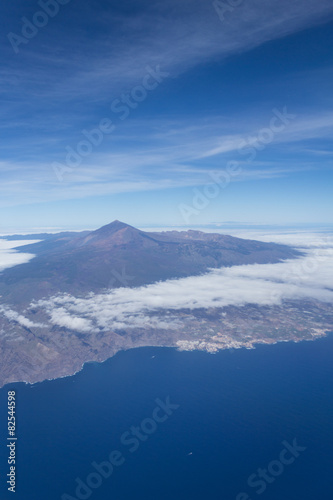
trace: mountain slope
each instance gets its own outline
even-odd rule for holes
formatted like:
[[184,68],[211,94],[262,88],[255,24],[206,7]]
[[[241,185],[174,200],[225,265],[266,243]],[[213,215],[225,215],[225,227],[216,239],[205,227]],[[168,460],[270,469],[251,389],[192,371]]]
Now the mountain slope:
[[54,235],[45,242],[20,247],[19,251],[36,253],[36,257],[28,263],[4,271],[0,277],[0,294],[12,303],[28,303],[34,298],[39,298],[60,292],[67,292],[76,294],[84,294],[91,291],[95,292],[107,288],[126,286],[135,286],[152,283],[156,281],[201,274],[213,267],[218,267],[258,263],[272,263],[299,255],[297,251],[287,246],[242,239],[224,235],[203,233],[199,231],[170,231],[158,233],[142,231],[119,221],[115,221],[95,231]]

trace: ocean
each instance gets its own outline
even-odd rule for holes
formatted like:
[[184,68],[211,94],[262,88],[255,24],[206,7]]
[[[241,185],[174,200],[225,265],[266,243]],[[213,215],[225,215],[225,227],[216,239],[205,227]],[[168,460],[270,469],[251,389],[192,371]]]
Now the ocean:
[[[75,376],[40,383],[30,386],[22,383],[10,384],[0,390],[0,466],[0,498],[22,500],[68,500],[77,499],[116,500],[255,500],[314,500],[332,498],[333,444],[333,334],[325,338],[310,342],[259,345],[256,349],[225,350],[213,355],[201,352],[180,352],[171,348],[142,348],[121,352],[102,364],[89,363]],[[7,390],[15,390],[17,407],[16,476],[16,496],[7,490]]]

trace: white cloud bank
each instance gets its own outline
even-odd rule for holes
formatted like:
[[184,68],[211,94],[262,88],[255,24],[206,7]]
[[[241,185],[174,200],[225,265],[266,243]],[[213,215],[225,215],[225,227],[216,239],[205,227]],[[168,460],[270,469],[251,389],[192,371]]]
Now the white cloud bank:
[[39,328],[45,326],[45,325],[38,323],[36,323],[30,320],[24,316],[9,308],[10,307],[0,305],[0,314],[2,314],[7,320],[11,322],[15,322],[24,327],[29,328],[34,328],[32,327]]
[[13,267],[17,265],[26,263],[30,261],[36,255],[27,253],[20,253],[13,249],[29,244],[36,243],[41,240],[31,240],[9,241],[0,238],[0,272],[8,268]]
[[[29,262],[36,255],[27,253],[18,253],[13,249],[32,243],[36,243],[41,240],[26,240],[8,241],[4,239],[0,239],[0,272],[11,267]],[[0,315],[4,316],[8,321],[17,323],[22,326],[28,328],[38,327],[36,328],[46,326],[42,324],[33,322],[24,316],[6,306],[0,304]]]
[[176,315],[177,310],[232,306],[243,306],[247,304],[255,304],[267,306],[279,304],[284,300],[293,299],[313,299],[333,303],[333,240],[331,236],[317,234],[311,245],[311,235],[293,235],[298,241],[298,246],[305,248],[305,256],[275,264],[262,264],[235,266],[230,268],[213,269],[204,275],[170,280],[136,288],[120,288],[100,294],[90,294],[85,298],[79,298],[66,294],[39,301],[33,305],[44,309],[50,317],[51,323],[84,332],[91,331],[136,327],[176,328],[180,320]]

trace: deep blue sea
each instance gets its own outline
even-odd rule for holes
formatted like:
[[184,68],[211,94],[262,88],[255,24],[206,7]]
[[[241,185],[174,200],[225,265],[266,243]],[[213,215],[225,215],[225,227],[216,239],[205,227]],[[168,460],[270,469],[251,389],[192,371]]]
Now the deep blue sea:
[[[170,348],[142,348],[120,353],[102,364],[89,363],[75,376],[33,385],[13,384],[0,390],[0,465],[0,498],[22,500],[52,500],[85,498],[109,500],[323,500],[332,498],[333,454],[333,334],[314,342],[282,343],[271,346],[260,345],[254,350],[226,350],[214,355],[198,352],[180,352]],[[10,388],[16,390],[18,427],[17,438],[17,491],[15,495],[7,491],[6,406],[7,392]],[[105,478],[93,467],[110,460],[110,453],[114,464],[103,469]],[[78,497],[75,492],[78,477],[86,485],[89,478],[91,488],[81,487]],[[302,451],[283,451],[295,441]],[[162,409],[168,398],[173,407]],[[281,457],[287,463],[281,465]]]

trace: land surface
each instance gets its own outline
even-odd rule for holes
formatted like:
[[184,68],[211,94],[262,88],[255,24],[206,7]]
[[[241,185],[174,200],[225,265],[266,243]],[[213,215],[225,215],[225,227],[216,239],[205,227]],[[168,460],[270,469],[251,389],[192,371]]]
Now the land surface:
[[275,263],[300,256],[300,252],[288,246],[241,239],[223,235],[202,233],[198,231],[156,233],[140,231],[117,220],[96,231],[79,233],[62,233],[55,235],[39,235],[41,242],[21,247],[19,251],[33,253],[36,257],[29,262],[6,270],[0,275],[0,360],[0,386],[13,381],[35,382],[70,375],[80,370],[85,362],[106,360],[120,350],[144,346],[173,346],[183,350],[199,349],[211,352],[227,348],[253,347],[256,343],[274,343],[280,341],[312,340],[332,330],[333,312],[330,304],[313,300],[287,301],[280,305],[270,306],[247,305],[172,311],[163,309],[158,313],[160,324],[171,316],[176,320],[171,328],[148,324],[136,327],[85,329],[72,328],[51,323],[48,311],[35,305],[61,293],[83,298],[92,293],[103,294],[110,290],[127,287],[131,288],[171,279],[203,274],[211,268],[229,267],[234,265]]

